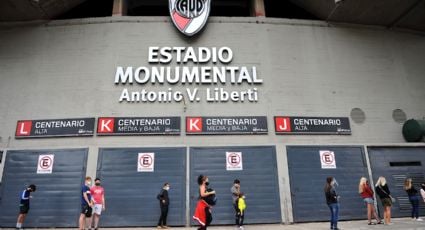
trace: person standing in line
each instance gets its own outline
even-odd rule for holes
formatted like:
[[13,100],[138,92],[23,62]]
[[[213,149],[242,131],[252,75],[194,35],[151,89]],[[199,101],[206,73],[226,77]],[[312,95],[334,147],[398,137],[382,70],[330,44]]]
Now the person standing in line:
[[239,211],[238,216],[238,225],[239,229],[243,230],[244,217],[246,206],[245,197],[243,193],[241,191],[237,200],[238,210]]
[[368,225],[374,225],[376,224],[371,221],[373,215],[377,222],[377,224],[383,224],[383,223],[379,218],[375,210],[374,203],[374,199],[373,197],[374,193],[372,189],[369,184],[369,181],[364,177],[363,176],[360,180],[359,187],[359,193],[367,206]]
[[198,221],[201,226],[197,229],[200,230],[206,230],[212,221],[211,207],[207,202],[208,197],[211,196],[215,195],[215,191],[208,192],[207,189],[208,191],[209,180],[207,176],[201,175],[200,175],[197,180],[199,187],[199,198],[193,217],[194,220]]
[[386,225],[392,225],[391,218],[391,214],[392,198],[390,194],[390,190],[389,189],[385,178],[381,176],[382,177],[379,177],[377,182],[375,186],[375,190],[381,201],[384,208],[384,221]]
[[233,186],[231,187],[232,199],[233,205],[235,212],[235,220],[236,226],[240,226],[239,221],[240,217],[239,216],[240,212],[238,206],[237,200],[239,199],[240,191],[240,182],[237,178],[236,180],[235,178]]
[[93,222],[91,226],[94,226],[94,229],[97,230],[99,225],[99,222],[101,214],[106,208],[104,192],[104,188],[101,185],[101,181],[98,177],[95,180],[95,186],[91,187],[90,189],[90,193],[92,196],[94,204],[93,209]]
[[79,229],[82,230],[86,229],[87,226],[91,224],[91,220],[93,203],[90,190],[91,182],[91,177],[86,177],[85,179],[85,183],[82,187],[81,192],[81,213],[79,219]]
[[412,220],[420,221],[424,221],[420,218],[419,217],[419,197],[418,192],[415,188],[412,183],[412,179],[411,178],[407,178],[404,183],[404,190],[407,192],[409,200],[412,206],[412,209],[411,214]]
[[420,193],[424,202],[425,202],[425,183],[422,183],[421,186]]
[[20,211],[17,220],[16,229],[23,229],[22,226],[29,211],[30,207],[30,199],[32,198],[31,193],[36,191],[36,185],[32,184],[26,188],[26,189],[21,192],[20,199],[20,206],[19,204]]
[[337,228],[338,223],[339,207],[339,203],[338,201],[339,197],[336,192],[336,189],[337,183],[334,177],[329,177],[326,179],[326,183],[324,189],[327,204],[329,208],[331,213],[330,228],[332,230],[339,230],[338,226]]
[[160,192],[157,196],[157,200],[158,199],[160,203],[161,215],[157,225],[158,230],[159,229],[168,229],[167,222],[167,218],[169,207],[169,199],[168,192],[170,188],[170,187],[169,183],[165,183],[163,186],[162,190]]

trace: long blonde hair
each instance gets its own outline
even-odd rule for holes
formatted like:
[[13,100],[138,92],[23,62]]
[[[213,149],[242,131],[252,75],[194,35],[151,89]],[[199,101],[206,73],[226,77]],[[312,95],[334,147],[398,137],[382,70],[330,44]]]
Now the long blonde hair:
[[359,194],[360,194],[364,192],[364,187],[367,181],[367,178],[363,177],[361,177],[359,184]]
[[377,182],[375,186],[377,187],[378,186],[385,186],[386,185],[386,181],[385,177],[381,177],[383,176],[379,177]]
[[410,178],[406,178],[406,179],[404,183],[404,190],[408,190],[411,189],[412,185],[412,179]]

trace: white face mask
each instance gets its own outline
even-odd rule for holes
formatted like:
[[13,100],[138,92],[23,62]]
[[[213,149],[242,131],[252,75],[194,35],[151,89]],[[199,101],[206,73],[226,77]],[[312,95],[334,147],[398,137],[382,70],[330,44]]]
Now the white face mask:
[[168,191],[168,190],[171,188],[167,186],[168,187],[163,188]]
[[86,183],[89,187],[91,185],[91,181],[86,181]]

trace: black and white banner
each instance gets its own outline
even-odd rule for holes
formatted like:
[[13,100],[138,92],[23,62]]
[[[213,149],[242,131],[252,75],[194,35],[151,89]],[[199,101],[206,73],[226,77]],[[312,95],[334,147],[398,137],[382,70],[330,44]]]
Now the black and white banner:
[[60,119],[38,120],[21,120],[17,122],[17,126],[15,136],[17,138],[44,137],[67,136],[93,136],[94,132],[95,118],[73,118],[71,119]]
[[186,117],[186,134],[190,135],[201,134],[209,134],[213,135],[218,134],[268,134],[267,121],[267,116],[246,116],[244,117]]
[[100,117],[99,119],[98,117],[97,135],[180,135],[181,130],[180,126],[181,121],[180,117]]
[[326,134],[347,135],[351,134],[350,122],[348,117],[290,117],[278,116],[274,118],[275,122],[275,130],[276,134]]

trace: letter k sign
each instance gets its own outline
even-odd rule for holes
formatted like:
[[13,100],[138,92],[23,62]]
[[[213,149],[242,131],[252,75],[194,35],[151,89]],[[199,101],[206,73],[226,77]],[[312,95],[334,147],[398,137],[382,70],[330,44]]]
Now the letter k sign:
[[98,121],[98,127],[97,132],[100,133],[113,133],[114,131],[114,118],[99,118]]
[[186,120],[186,132],[189,133],[198,133],[202,132],[202,118],[200,117],[187,117]]

